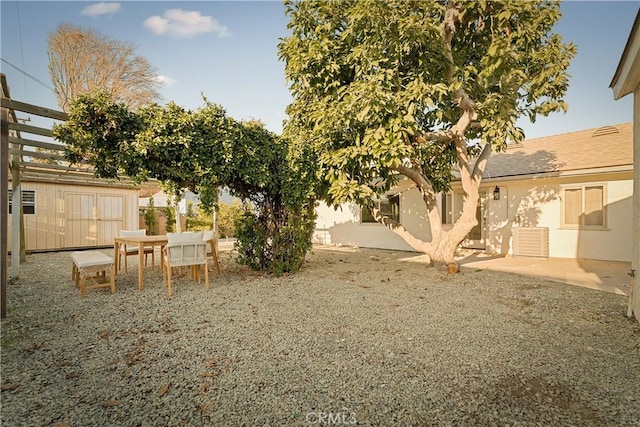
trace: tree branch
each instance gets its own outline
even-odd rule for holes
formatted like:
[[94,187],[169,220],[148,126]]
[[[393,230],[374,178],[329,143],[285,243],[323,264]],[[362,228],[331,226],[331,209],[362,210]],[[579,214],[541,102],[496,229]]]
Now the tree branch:
[[452,141],[456,137],[455,133],[451,130],[441,130],[443,131],[430,132],[426,132],[421,135],[417,135],[412,137],[412,142],[420,145],[425,144],[429,142],[448,142]]
[[[451,45],[460,13],[457,5],[455,1],[449,0],[442,25],[443,37],[443,49],[445,57],[445,77],[447,82],[451,85],[455,83],[454,76],[455,66]],[[463,116],[454,127],[458,127],[458,131],[463,135],[471,122],[477,118],[474,101],[466,94],[463,88],[458,88],[455,93],[453,99],[463,112]]]
[[385,226],[405,240],[406,243],[416,250],[425,253],[430,253],[433,248],[432,244],[419,239],[415,237],[400,224],[394,221],[386,215],[383,215],[375,205],[371,205],[370,208],[372,214],[375,220]]
[[474,166],[472,174],[472,178],[478,187],[482,179],[482,176],[486,168],[487,163],[490,156],[492,152],[492,148],[490,143],[486,143]]
[[426,207],[432,236],[432,242],[439,242],[442,234],[442,220],[436,201],[436,196],[435,191],[432,185],[422,173],[415,169],[401,165],[397,165],[392,168],[415,182],[419,189]]
[[410,179],[415,182],[418,187],[423,194],[428,193],[434,193],[433,187],[431,184],[418,170],[401,165],[397,165],[391,168],[406,176]]

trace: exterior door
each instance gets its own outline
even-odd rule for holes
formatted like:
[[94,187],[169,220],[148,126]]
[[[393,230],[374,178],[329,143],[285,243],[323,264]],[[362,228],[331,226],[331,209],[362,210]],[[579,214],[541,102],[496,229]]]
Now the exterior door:
[[113,245],[114,238],[117,237],[120,230],[124,229],[125,220],[124,215],[124,196],[120,195],[99,195],[97,197],[97,245]]
[[64,193],[64,204],[63,219],[64,229],[62,239],[62,246],[70,248],[88,246],[95,246],[97,242],[96,215],[96,197],[94,194],[80,193]]
[[123,195],[106,195],[87,193],[77,193],[65,192],[64,197],[64,216],[63,220],[64,228],[62,246],[67,248],[82,247],[108,246],[113,245],[114,239],[120,230],[124,228],[125,220],[125,200]]
[[480,192],[479,195],[478,205],[476,211],[476,217],[478,224],[472,229],[463,243],[463,247],[477,249],[486,249],[486,209],[487,201],[486,203],[487,192]]

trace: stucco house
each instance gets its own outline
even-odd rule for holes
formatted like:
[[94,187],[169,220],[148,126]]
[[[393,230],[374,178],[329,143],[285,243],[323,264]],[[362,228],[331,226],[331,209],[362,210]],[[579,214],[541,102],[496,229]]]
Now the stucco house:
[[[481,185],[481,201],[477,213],[479,222],[461,246],[503,255],[575,258],[624,261],[631,261],[633,193],[633,126],[630,122],[617,125],[528,140],[508,148],[506,152],[492,154]],[[320,243],[402,250],[413,250],[399,236],[373,220],[367,210],[352,204],[346,204],[334,209],[323,204],[317,208],[318,217],[314,240]],[[411,180],[403,180],[380,203],[380,209],[392,215],[417,237],[429,240],[428,218],[420,195]],[[450,193],[439,195],[443,224],[452,224],[459,214],[464,194],[459,182],[454,181]]]
[[610,85],[616,100],[633,93],[633,128],[634,184],[633,207],[632,250],[631,248],[632,264],[630,274],[632,278],[632,289],[629,304],[629,315],[635,314],[636,319],[640,322],[640,197],[640,9],[637,14],[628,38],[622,55]]

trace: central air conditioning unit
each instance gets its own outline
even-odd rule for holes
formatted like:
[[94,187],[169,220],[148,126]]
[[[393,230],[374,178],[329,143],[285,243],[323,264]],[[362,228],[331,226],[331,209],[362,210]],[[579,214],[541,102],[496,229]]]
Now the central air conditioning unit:
[[549,258],[549,231],[548,227],[515,227],[512,229],[513,239],[513,252],[514,256],[544,257],[545,258]]

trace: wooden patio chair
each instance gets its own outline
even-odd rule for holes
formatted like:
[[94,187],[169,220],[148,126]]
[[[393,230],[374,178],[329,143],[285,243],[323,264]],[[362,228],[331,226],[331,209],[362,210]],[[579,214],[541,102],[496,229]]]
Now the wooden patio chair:
[[219,261],[216,246],[216,238],[215,231],[211,230],[203,231],[203,239],[207,244],[207,258],[213,260],[216,273],[219,275],[220,273]]
[[199,283],[201,282],[201,273],[202,267],[204,267],[205,283],[205,290],[209,289],[208,261],[206,253],[206,248],[207,244],[203,239],[203,233],[167,233],[168,244],[162,249],[162,258],[163,286],[167,286],[169,297],[173,294],[172,284],[173,268],[190,267],[191,277]]
[[[127,270],[127,258],[130,256],[138,255],[138,245],[120,245],[118,253],[118,265],[120,270],[122,266],[122,257],[124,254],[124,259],[125,273]],[[120,230],[119,237],[127,237],[146,236],[146,229],[139,229],[137,230]],[[145,262],[145,266],[149,265],[148,264],[148,255],[151,254],[152,256],[152,269],[156,268],[155,267],[155,249],[153,245],[144,247]]]

